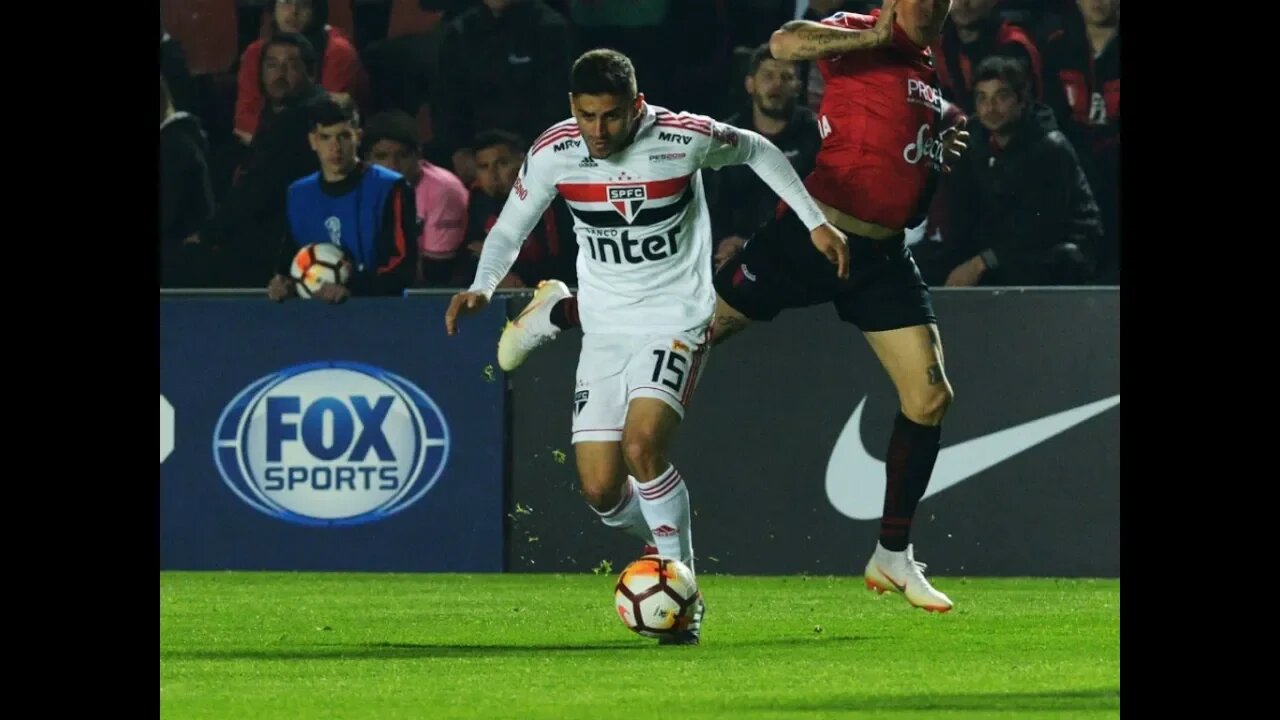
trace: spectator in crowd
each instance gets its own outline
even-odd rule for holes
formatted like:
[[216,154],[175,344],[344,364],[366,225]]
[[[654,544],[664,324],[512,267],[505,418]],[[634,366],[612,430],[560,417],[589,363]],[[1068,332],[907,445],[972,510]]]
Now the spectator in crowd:
[[1061,20],[1048,34],[1045,44],[1045,100],[1055,111],[1058,122],[1081,158],[1101,212],[1105,238],[1099,253],[1099,282],[1118,285],[1120,272],[1119,174],[1120,120],[1120,0],[1061,0]]
[[530,139],[568,115],[568,85],[571,61],[575,53],[567,20],[541,0],[486,0],[460,15],[445,29],[439,60],[440,73],[432,81],[432,118],[436,156],[447,160],[464,184],[471,185],[476,175],[474,149],[468,143],[480,130],[502,129]]
[[[774,59],[766,42],[757,48],[752,55],[745,80],[746,91],[750,99],[750,108],[726,119],[727,124],[757,131],[782,150],[800,177],[805,177],[813,168],[821,140],[814,111],[798,103],[800,88],[796,63]],[[714,260],[717,268],[739,250],[747,239],[775,213],[778,201],[776,194],[747,165],[731,165],[706,175],[710,189],[710,207],[713,235],[718,242]]]
[[[469,251],[464,258],[455,284],[466,286],[472,282],[486,236],[496,222],[518,175],[526,147],[522,139],[511,133],[496,130],[481,133],[474,141],[477,170],[477,181],[471,192],[466,240]],[[525,242],[511,270],[500,284],[500,288],[535,287],[540,280],[557,279],[571,285],[576,285],[577,242],[573,232],[573,219],[563,198],[557,195]],[[586,157],[586,148],[574,143],[565,147],[576,148]]]
[[947,205],[949,229],[946,241],[953,259],[960,260],[946,277],[946,286],[1082,284],[1090,280],[1101,230],[1099,214],[1088,182],[1071,144],[1057,127],[1052,110],[1033,100],[1028,74],[1021,60],[993,55],[982,62],[975,75],[978,127],[974,129],[968,150],[947,182],[951,197]]
[[1001,18],[996,9],[999,0],[953,0],[951,11],[940,38],[933,48],[940,85],[946,99],[959,105],[963,112],[974,113],[974,71],[986,57],[997,55],[1019,59],[1027,66],[1033,95],[1037,99],[1042,96],[1042,63],[1039,49],[1025,30]]
[[650,101],[665,107],[679,107],[689,112],[716,116],[734,110],[721,101],[731,54],[731,17],[752,12],[745,8],[731,9],[727,0],[567,0],[568,15],[583,47],[611,48],[628,55],[638,76],[645,78],[645,95]]
[[218,248],[236,267],[228,281],[239,286],[258,286],[264,269],[271,267],[279,240],[285,229],[285,194],[291,182],[316,171],[317,158],[308,141],[310,126],[309,106],[327,95],[313,80],[318,58],[309,42],[300,34],[282,33],[272,36],[262,47],[260,77],[267,104],[261,125],[249,149],[249,162],[238,182],[233,185],[208,222],[188,242],[208,243]]
[[363,131],[363,154],[366,161],[399,172],[414,189],[418,226],[414,238],[419,256],[417,284],[427,286],[445,286],[450,284],[458,251],[462,245],[467,222],[468,190],[454,174],[423,159],[421,153],[416,120],[403,111],[392,111],[372,117]]
[[325,284],[313,296],[335,304],[351,296],[399,295],[414,282],[417,252],[414,190],[400,173],[361,161],[357,155],[360,142],[359,116],[350,97],[327,97],[311,107],[309,145],[317,157],[320,170],[290,184],[287,196],[288,223],[275,265],[276,273],[267,286],[270,299],[281,301],[296,293],[289,268],[299,249],[315,243],[331,243],[341,246],[352,263],[352,273],[347,285]]
[[198,111],[198,95],[195,82],[191,75],[185,53],[179,41],[165,31],[162,19],[159,29],[159,49],[160,71],[166,83],[176,111],[194,113]]
[[160,74],[160,189],[160,235],[161,287],[215,286],[219,280],[209,248],[184,241],[199,229],[212,213],[214,201],[207,160],[208,144],[199,119],[186,111],[177,111],[165,77]]
[[451,21],[471,7],[475,0],[418,0],[420,9],[429,12],[441,12],[440,21],[446,23]]
[[767,42],[774,31],[787,22],[798,18],[796,0],[745,0],[745,11],[733,13],[729,18],[731,42],[735,48],[754,48],[763,43]]
[[[360,104],[366,103],[368,81],[354,45],[341,31],[327,24],[329,0],[272,0],[272,34],[284,32],[300,34],[307,38],[319,59],[313,79],[329,92],[349,94]],[[268,38],[259,38],[246,48],[240,60],[234,119],[235,134],[246,144],[250,143],[258,130],[265,104],[260,76],[260,57]]]

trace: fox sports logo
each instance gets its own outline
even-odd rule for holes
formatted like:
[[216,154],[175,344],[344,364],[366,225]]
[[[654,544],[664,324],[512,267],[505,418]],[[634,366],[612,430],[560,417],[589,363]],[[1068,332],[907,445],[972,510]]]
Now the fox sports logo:
[[310,526],[345,526],[378,521],[407,508],[426,494],[441,476],[449,455],[450,441],[446,418],[430,397],[408,380],[374,366],[336,361],[293,366],[254,381],[228,404],[216,425],[213,457],[224,481],[247,505],[278,519]]

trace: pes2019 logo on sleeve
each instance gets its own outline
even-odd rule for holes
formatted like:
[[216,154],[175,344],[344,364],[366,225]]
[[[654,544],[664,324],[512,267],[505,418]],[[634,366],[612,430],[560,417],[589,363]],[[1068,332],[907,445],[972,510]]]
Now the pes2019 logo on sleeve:
[[224,481],[248,506],[278,519],[310,526],[342,526],[378,521],[399,512],[422,498],[440,478],[448,460],[450,439],[444,414],[426,393],[406,379],[376,367],[354,362],[329,361],[293,366],[260,378],[241,391],[225,408],[215,428],[213,450],[215,462]]

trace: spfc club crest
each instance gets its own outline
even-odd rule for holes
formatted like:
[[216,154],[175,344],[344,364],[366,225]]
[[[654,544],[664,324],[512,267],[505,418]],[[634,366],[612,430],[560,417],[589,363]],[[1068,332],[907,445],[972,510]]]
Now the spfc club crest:
[[645,185],[632,185],[630,186],[609,186],[608,191],[608,199],[612,206],[618,211],[628,224],[632,223],[647,199],[647,190]]

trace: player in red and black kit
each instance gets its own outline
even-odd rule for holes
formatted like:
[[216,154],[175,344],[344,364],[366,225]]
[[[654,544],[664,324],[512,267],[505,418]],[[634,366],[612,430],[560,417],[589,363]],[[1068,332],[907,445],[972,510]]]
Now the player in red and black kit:
[[928,290],[905,243],[905,230],[922,220],[938,176],[964,149],[963,123],[943,131],[945,110],[930,49],[950,8],[950,0],[889,0],[872,16],[838,13],[820,22],[792,21],[773,34],[770,45],[774,56],[785,60],[814,60],[827,83],[818,118],[823,144],[805,185],[831,223],[848,235],[848,277],[832,267],[833,258],[810,243],[809,233],[791,210],[784,208],[717,272],[716,341],[721,341],[753,320],[772,320],[782,309],[833,303],[840,318],[859,327],[897,388],[900,404],[886,458],[887,484],[879,543],[865,570],[868,588],[903,593],[911,605],[942,613],[953,607],[949,597],[933,588],[914,559],[908,536],[916,508],[928,484],[939,449],[940,423],[954,395],[944,372],[941,342]]

